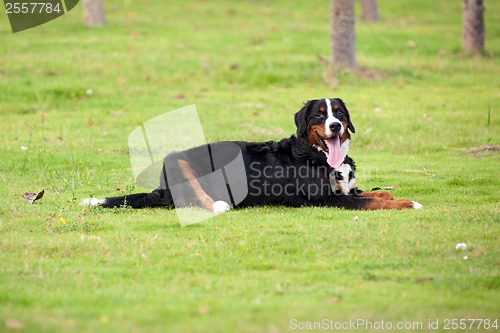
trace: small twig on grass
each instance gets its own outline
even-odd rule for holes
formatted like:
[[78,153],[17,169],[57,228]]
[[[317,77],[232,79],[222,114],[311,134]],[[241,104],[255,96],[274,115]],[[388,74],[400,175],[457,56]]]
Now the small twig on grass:
[[326,57],[320,54],[317,54],[317,56],[318,60],[324,64],[324,65],[331,66],[331,61]]
[[90,144],[91,150],[94,145],[93,142],[93,128],[95,123],[91,117],[89,117],[88,120],[87,124],[88,126],[88,143]]
[[26,165],[28,157],[28,156],[30,149],[32,138],[33,133],[34,129],[35,128],[31,127],[29,133],[29,137],[28,144],[27,144],[25,157],[23,163],[22,170],[23,174],[25,173],[26,169]]
[[494,152],[500,151],[500,146],[498,145],[485,145],[483,146],[471,148],[467,148],[466,150],[471,153],[476,154],[489,151]]
[[403,170],[403,172],[420,173],[421,173],[430,177],[435,177],[436,175],[437,174],[428,173],[425,169],[421,170],[411,169],[405,169],[407,170]]
[[46,113],[42,112],[39,114],[41,126],[42,138],[42,143],[43,151],[45,151],[45,133],[44,128],[45,118],[45,114]]
[[390,186],[380,187],[375,187],[371,189],[371,191],[384,190],[393,190],[398,188],[398,186],[394,185]]
[[487,123],[487,127],[490,127],[491,117],[491,107],[489,101],[488,103],[488,114]]

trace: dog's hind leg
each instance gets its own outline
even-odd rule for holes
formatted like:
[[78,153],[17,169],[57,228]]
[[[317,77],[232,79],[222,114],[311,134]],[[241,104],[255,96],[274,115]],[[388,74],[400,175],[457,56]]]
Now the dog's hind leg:
[[184,176],[189,182],[193,190],[197,200],[198,200],[202,207],[213,212],[213,213],[218,214],[231,210],[229,204],[224,201],[214,201],[203,189],[194,172],[188,162],[184,160],[178,160],[177,163],[181,171]]

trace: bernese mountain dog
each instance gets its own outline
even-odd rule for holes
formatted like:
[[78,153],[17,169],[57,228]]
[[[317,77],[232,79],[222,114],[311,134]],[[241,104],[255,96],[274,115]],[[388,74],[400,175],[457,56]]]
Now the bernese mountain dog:
[[[308,101],[295,115],[296,135],[278,141],[258,142],[217,142],[200,146],[184,151],[172,153],[165,157],[160,178],[160,186],[150,193],[141,193],[103,199],[88,198],[83,203],[91,206],[114,207],[126,206],[134,208],[155,207],[159,206],[174,207],[199,206],[217,214],[229,211],[233,207],[247,207],[265,205],[283,205],[292,207],[311,206],[334,207],[359,210],[396,209],[420,209],[424,207],[417,202],[408,200],[394,200],[393,195],[388,192],[365,192],[358,189],[355,180],[355,163],[348,155],[351,133],[356,133],[348,110],[341,98],[326,98]],[[238,158],[241,163],[226,167]],[[214,185],[210,178],[219,179],[218,185]],[[217,173],[218,177],[208,177]]]

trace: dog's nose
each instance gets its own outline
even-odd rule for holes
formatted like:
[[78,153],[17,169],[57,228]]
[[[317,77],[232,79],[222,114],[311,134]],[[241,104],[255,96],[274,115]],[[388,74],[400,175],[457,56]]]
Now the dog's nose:
[[339,122],[334,122],[330,124],[329,127],[332,132],[339,132],[341,129],[341,123]]

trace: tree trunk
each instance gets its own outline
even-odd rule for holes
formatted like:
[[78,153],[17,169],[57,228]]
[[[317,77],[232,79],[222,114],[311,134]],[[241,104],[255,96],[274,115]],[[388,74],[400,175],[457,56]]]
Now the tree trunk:
[[349,68],[356,68],[355,53],[355,31],[354,0],[331,0],[331,30],[332,52],[332,61],[335,72],[336,71]]
[[84,23],[88,26],[103,26],[105,23],[105,17],[103,0],[83,0],[83,7]]
[[362,20],[366,22],[375,22],[379,20],[379,14],[377,0],[360,0],[362,12]]
[[483,0],[463,0],[463,32],[462,37],[464,50],[471,52],[482,52],[484,48],[484,16],[483,18],[484,9]]

